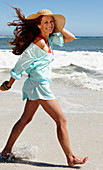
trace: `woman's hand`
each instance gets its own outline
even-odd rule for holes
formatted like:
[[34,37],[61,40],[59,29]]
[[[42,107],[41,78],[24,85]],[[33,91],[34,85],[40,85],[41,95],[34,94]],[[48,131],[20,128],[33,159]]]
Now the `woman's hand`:
[[15,80],[15,79],[11,77],[9,81],[7,81],[3,82],[3,83],[0,87],[1,92],[2,91],[5,91],[10,89]]
[[2,91],[6,91],[6,88],[5,90],[2,84],[0,87],[1,92]]
[[8,90],[12,87],[9,85],[9,81],[5,81],[5,83],[4,81],[0,88],[0,90],[4,91],[7,90]]

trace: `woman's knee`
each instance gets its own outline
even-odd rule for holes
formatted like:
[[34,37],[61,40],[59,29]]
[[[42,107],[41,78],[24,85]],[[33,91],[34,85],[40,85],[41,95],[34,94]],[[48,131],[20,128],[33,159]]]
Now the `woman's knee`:
[[32,119],[39,105],[39,103],[35,101],[36,102],[28,100],[27,99],[27,104],[26,105],[23,113],[20,119],[20,122],[24,125],[25,125],[31,122]]
[[22,117],[19,119],[19,123],[20,121],[21,126],[25,126],[32,121],[32,117],[30,117],[26,116],[28,117],[24,116],[26,117]]
[[56,121],[57,126],[66,126],[67,121],[65,116],[63,115],[61,115]]

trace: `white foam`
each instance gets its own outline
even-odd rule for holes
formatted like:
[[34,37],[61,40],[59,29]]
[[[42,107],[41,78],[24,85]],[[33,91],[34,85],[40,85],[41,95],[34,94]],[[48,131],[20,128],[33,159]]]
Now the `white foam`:
[[0,36],[0,38],[7,38],[9,36]]
[[64,74],[52,73],[52,78],[55,79],[61,79],[61,83],[63,80],[65,83],[65,85],[73,86],[77,86],[81,88],[86,88],[91,90],[102,91],[103,91],[103,80],[101,80],[101,81],[87,76],[86,73],[80,73],[74,72],[70,74],[66,74],[66,75]]
[[78,51],[72,52],[60,51],[56,51],[56,50],[54,51],[55,59],[53,64],[53,68],[58,68],[62,66],[67,66],[71,64],[77,65],[85,68],[99,70],[103,70],[103,53],[99,52]]
[[[59,71],[62,67],[64,69],[71,64],[75,65],[77,69],[78,66],[82,68],[79,73],[77,70],[71,71],[71,73],[61,71],[51,74],[53,75],[53,79],[60,79],[64,81],[68,84],[70,85],[74,85],[79,87],[86,88],[93,90],[103,91],[103,53],[99,52],[90,52],[80,51],[72,52],[58,51],[54,51],[55,57],[55,59],[52,67],[54,68],[52,69],[59,69]],[[88,73],[84,72],[83,73],[84,69],[88,69],[89,72]]]
[[[100,70],[103,70],[103,53],[99,52],[94,52],[76,51],[72,52],[60,51],[54,50],[54,57],[55,59],[53,63],[53,68],[60,68],[62,66],[67,66],[71,64],[77,65],[85,68]],[[12,68],[15,64],[20,56],[16,55],[15,55],[10,51],[12,50],[0,50],[0,68]]]
[[37,157],[38,151],[38,147],[36,146],[31,145],[25,142],[21,143],[19,143],[19,144],[14,146],[13,148],[13,152],[16,158],[17,157],[24,159],[33,159]]
[[[85,88],[91,89],[94,90],[103,91],[103,69],[103,53],[99,52],[78,51],[73,52],[60,51],[54,50],[54,60],[52,66],[53,69],[60,69],[63,67],[70,66],[71,63],[77,67],[78,66],[85,69],[89,69],[89,74],[86,74],[86,72],[82,72],[85,70],[79,72],[72,70],[71,73],[67,73],[63,72],[59,73],[53,73],[53,79],[57,78],[57,79],[59,78],[66,81],[67,83],[79,86]],[[1,57],[0,64],[0,72],[4,71],[4,70],[9,68],[9,69],[13,68],[15,64],[20,56],[19,56],[12,54],[11,50],[0,50],[0,59]]]
[[15,64],[20,56],[15,55],[10,51],[12,50],[0,50],[0,68],[3,68],[1,69],[6,68],[12,68]]

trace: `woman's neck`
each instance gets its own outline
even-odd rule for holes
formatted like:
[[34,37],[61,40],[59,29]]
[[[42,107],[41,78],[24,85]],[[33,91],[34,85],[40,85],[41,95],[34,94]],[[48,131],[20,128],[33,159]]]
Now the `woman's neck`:
[[[48,46],[48,53],[52,53],[49,47],[48,39],[46,39],[46,37],[44,37],[44,35],[42,33],[40,35],[44,39],[47,46]],[[49,37],[48,38],[49,38]]]
[[45,40],[46,41],[48,42],[49,37],[49,33],[48,35],[43,33],[42,31],[41,34],[41,35]]

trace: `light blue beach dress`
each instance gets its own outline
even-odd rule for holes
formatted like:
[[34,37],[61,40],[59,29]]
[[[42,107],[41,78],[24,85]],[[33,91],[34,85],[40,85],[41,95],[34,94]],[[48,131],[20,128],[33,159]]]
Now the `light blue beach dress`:
[[55,99],[55,97],[50,88],[51,76],[51,63],[53,60],[54,59],[53,55],[52,47],[53,49],[53,44],[60,45],[58,46],[63,46],[64,42],[64,40],[62,34],[58,33],[54,33],[56,34],[51,35],[48,42],[49,42],[49,47],[52,52],[52,53],[48,53],[43,50],[37,46],[33,43],[30,44],[27,48],[22,54],[22,56],[18,61],[15,66],[11,71],[10,73],[13,78],[19,80],[22,76],[22,72],[25,71],[28,75],[29,73],[30,77],[28,77],[24,83],[22,90],[23,94],[23,100],[27,99],[28,98],[30,100],[35,100],[39,99],[48,100]]

